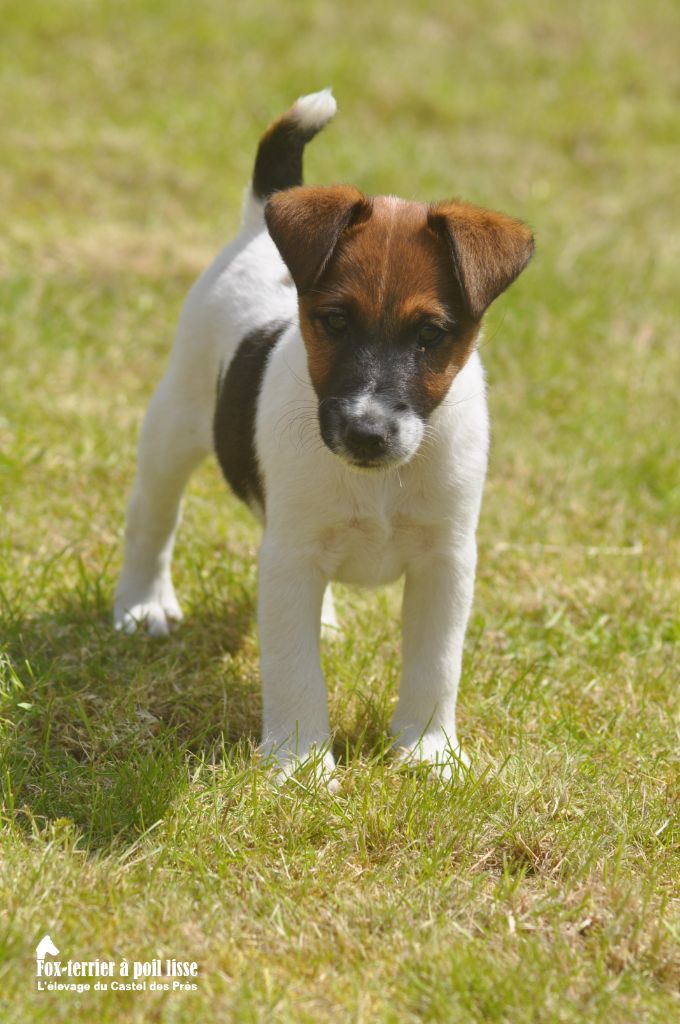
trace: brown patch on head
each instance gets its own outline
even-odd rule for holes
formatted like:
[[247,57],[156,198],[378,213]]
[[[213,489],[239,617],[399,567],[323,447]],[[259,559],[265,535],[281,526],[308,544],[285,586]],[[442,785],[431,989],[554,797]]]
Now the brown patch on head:
[[364,317],[375,322],[389,320],[392,324],[401,316],[438,305],[443,306],[450,276],[446,266],[445,252],[427,227],[427,208],[424,204],[410,203],[393,198],[380,197],[373,199],[371,216],[345,230],[320,285],[324,292],[345,302],[361,307]]
[[[382,197],[370,200],[349,185],[330,188],[295,188],[272,197],[265,212],[270,233],[291,273],[299,293],[301,327],[307,349],[311,379],[320,398],[370,391],[392,395],[397,406],[406,404],[424,419],[442,400],[473,349],[482,315],[489,304],[524,268],[534,247],[529,229],[510,218],[455,201],[435,206]],[[346,323],[341,331],[330,326],[338,316]]]
[[334,225],[329,233],[330,245],[322,261],[315,260],[321,268],[310,285],[300,290],[301,325],[308,352],[310,374],[318,394],[326,393],[331,381],[335,352],[319,319],[319,312],[332,309],[347,311],[355,326],[364,338],[381,348],[407,349],[415,345],[420,325],[431,322],[440,323],[445,330],[443,342],[420,359],[418,370],[424,413],[432,410],[445,396],[455,375],[463,366],[472,350],[479,326],[470,319],[453,271],[446,242],[428,225],[428,208],[425,204],[409,203],[393,198],[378,197],[374,200],[369,215],[356,216],[357,206],[353,205],[349,223],[336,234]]

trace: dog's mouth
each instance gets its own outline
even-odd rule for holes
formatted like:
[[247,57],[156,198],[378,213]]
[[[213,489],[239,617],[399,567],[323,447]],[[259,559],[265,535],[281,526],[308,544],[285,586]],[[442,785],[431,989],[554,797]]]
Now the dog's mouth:
[[326,447],[340,460],[351,469],[361,473],[374,473],[398,467],[410,461],[417,451],[418,444],[405,445],[397,442],[372,453],[367,451],[350,447],[344,440],[336,437],[328,439],[322,435]]
[[336,452],[343,461],[356,471],[369,473],[387,469],[403,464],[405,460],[389,458],[375,459],[370,460],[364,459],[358,459],[345,454]]
[[390,465],[403,461],[398,454],[387,449],[375,452],[354,449],[343,442],[331,448],[336,455],[353,468],[368,471],[386,468]]

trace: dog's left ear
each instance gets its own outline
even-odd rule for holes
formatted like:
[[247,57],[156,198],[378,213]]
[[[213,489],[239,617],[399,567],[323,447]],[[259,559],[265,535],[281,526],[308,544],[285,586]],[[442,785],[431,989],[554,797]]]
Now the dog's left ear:
[[523,223],[503,214],[483,209],[464,202],[451,201],[430,206],[428,213],[428,226],[447,243],[453,264],[453,269],[471,317],[478,321],[492,301],[511,284],[527,265],[534,251],[533,234]]

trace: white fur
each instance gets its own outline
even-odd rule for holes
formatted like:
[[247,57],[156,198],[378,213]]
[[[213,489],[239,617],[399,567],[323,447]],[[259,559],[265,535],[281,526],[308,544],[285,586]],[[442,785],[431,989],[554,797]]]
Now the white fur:
[[309,94],[301,97],[296,101],[292,109],[292,113],[299,125],[303,128],[313,130],[319,130],[334,116],[338,108],[330,87],[315,93]]
[[[406,574],[403,616],[404,658],[400,697],[391,727],[405,758],[446,761],[444,771],[457,768],[452,753],[458,750],[455,710],[464,636],[472,598],[476,556],[475,533],[487,460],[488,428],[482,367],[475,353],[454,383],[447,398],[431,418],[427,437],[413,459],[404,465],[379,472],[357,473],[321,444],[302,338],[294,325],[276,348],[265,373],[257,417],[257,445],[267,491],[267,522],[259,559],[259,621],[264,693],[264,743],[290,755],[291,736],[295,735],[300,757],[329,740],[325,685],[319,665],[319,618],[324,587],[331,579],[367,587],[388,583]],[[303,429],[296,428],[296,417],[305,417]]]
[[[396,436],[392,443],[395,462],[400,463],[409,459],[415,454],[423,439],[425,427],[421,418],[411,411],[402,412],[396,417],[385,400],[371,391],[366,391],[358,396],[349,404],[348,413],[350,417],[374,416],[379,420],[386,416],[391,418],[396,430]],[[352,465],[352,455],[346,448],[341,436],[337,436],[332,439],[335,450],[344,455]]]
[[[142,621],[153,634],[165,634],[180,612],[171,581],[170,565],[181,495],[192,469],[212,450],[212,422],[217,382],[246,332],[278,319],[290,324],[267,363],[257,412],[256,444],[267,497],[266,525],[259,553],[258,619],[264,704],[263,751],[272,753],[285,773],[313,753],[322,773],[333,769],[325,685],[320,666],[320,619],[329,633],[338,630],[328,585],[334,580],[366,586],[382,585],[405,575],[403,614],[403,672],[392,728],[402,758],[442,763],[444,772],[455,772],[460,755],[455,714],[464,636],[472,599],[476,556],[475,534],[487,461],[488,427],[483,370],[475,352],[430,420],[422,443],[408,463],[382,471],[358,473],[326,448],[320,438],[315,398],[297,318],[297,299],[285,267],[263,224],[262,204],[248,196],[242,231],[193,286],[185,304],[167,372],[150,404],[141,433],[138,471],[128,512],[125,560],[115,600],[115,627],[132,633]],[[326,92],[297,101],[308,117],[330,98]]]

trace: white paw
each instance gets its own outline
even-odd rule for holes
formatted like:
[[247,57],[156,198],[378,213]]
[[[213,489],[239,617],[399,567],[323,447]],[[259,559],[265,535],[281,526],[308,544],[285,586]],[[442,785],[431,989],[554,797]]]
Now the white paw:
[[430,773],[443,781],[465,778],[470,770],[470,760],[455,737],[452,739],[440,729],[430,733],[426,732],[410,743],[398,738],[393,749],[393,756],[397,764],[409,768],[428,767]]
[[332,776],[335,769],[335,761],[329,746],[329,740],[319,743],[312,742],[293,746],[286,741],[278,744],[270,740],[259,748],[259,752],[266,766],[271,768],[273,781],[276,786],[282,785],[298,771],[303,776],[308,773],[318,783],[325,787],[329,793],[336,793],[340,787],[340,782]]
[[164,596],[163,600],[127,601],[121,598],[116,599],[114,611],[114,624],[116,630],[129,634],[134,634],[140,627],[144,627],[151,636],[165,636],[169,635],[172,623],[181,620],[183,616],[179,605],[173,594]]

